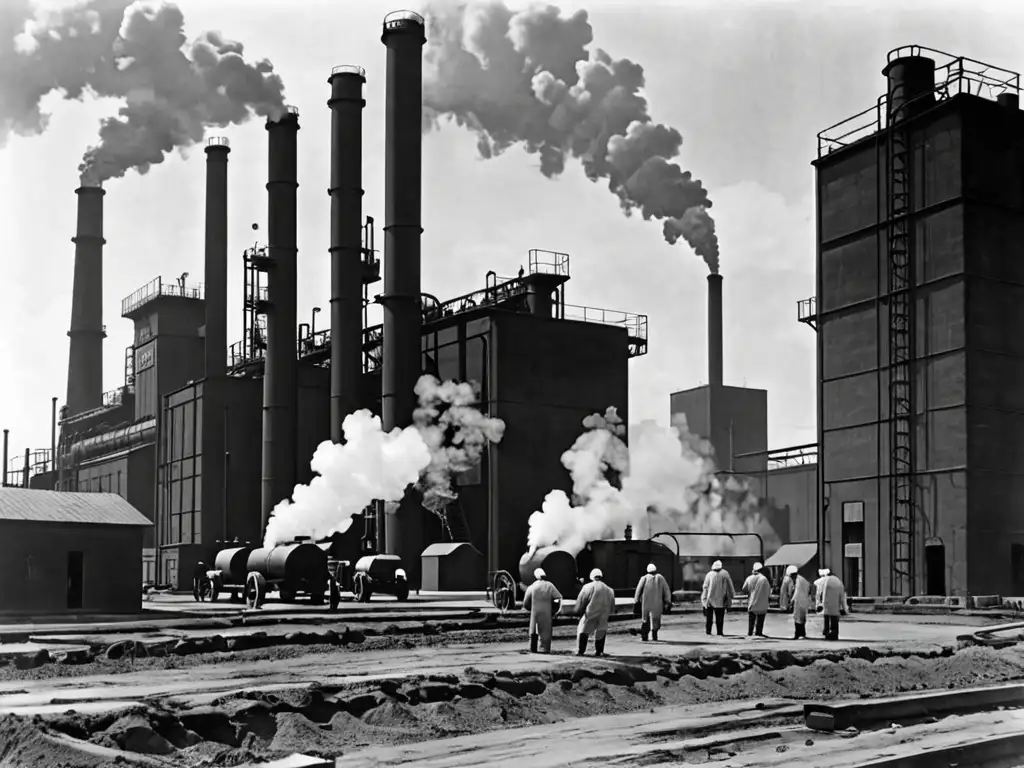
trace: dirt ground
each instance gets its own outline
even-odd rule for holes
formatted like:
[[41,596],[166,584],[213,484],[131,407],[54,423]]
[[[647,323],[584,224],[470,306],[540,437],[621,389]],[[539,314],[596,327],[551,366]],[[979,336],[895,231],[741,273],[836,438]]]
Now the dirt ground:
[[[176,765],[242,765],[299,752],[327,757],[345,756],[344,765],[422,764],[409,758],[409,745],[442,742],[427,765],[500,764],[514,754],[534,766],[564,764],[532,760],[536,741],[515,734],[576,718],[645,716],[650,721],[672,708],[703,705],[687,737],[733,727],[742,701],[772,702],[880,696],[918,690],[957,688],[1024,679],[1024,648],[968,648],[954,653],[956,635],[969,630],[956,624],[879,620],[846,622],[843,643],[706,638],[694,617],[674,617],[663,631],[664,643],[642,643],[619,626],[607,642],[611,657],[577,659],[569,649],[571,627],[559,629],[556,655],[527,654],[522,630],[374,637],[347,648],[304,646],[178,658],[108,661],[78,666],[51,665],[32,670],[4,669],[0,690],[0,725],[0,765],[20,766]],[[498,730],[506,734],[452,752],[456,742]],[[770,617],[769,633],[785,637],[785,617]],[[706,762],[718,747],[711,746],[691,762]],[[487,746],[472,762],[452,760]],[[727,722],[715,723],[711,713],[725,711]]]

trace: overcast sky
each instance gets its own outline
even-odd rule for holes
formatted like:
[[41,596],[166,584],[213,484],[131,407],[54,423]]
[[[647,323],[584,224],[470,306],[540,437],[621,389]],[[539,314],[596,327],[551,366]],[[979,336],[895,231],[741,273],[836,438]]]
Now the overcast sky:
[[[680,162],[708,187],[719,232],[725,285],[725,383],[768,389],[771,448],[815,441],[814,334],[796,321],[796,302],[814,292],[813,171],[817,131],[872,105],[885,88],[880,71],[889,49],[914,42],[1020,71],[1024,63],[1019,44],[1021,14],[1012,4],[915,2],[893,3],[831,3],[826,1],[610,3],[561,2],[565,11],[589,10],[596,46],[642,64],[653,118],[677,128],[685,138]],[[631,363],[630,419],[668,421],[669,393],[706,382],[705,265],[684,245],[667,246],[658,223],[623,217],[605,185],[589,183],[575,164],[555,181],[542,177],[535,159],[516,149],[490,162],[478,159],[473,137],[453,126],[424,136],[423,288],[444,299],[482,287],[487,270],[513,275],[532,247],[571,253],[569,303],[648,314],[650,354]],[[0,152],[0,322],[0,427],[10,428],[12,456],[26,447],[48,447],[50,397],[65,399],[78,163],[95,136],[99,118],[116,112],[116,102],[65,102],[53,94],[46,103],[53,120],[43,136],[13,138]],[[391,1],[179,0],[189,37],[213,28],[244,43],[246,56],[270,58],[286,83],[287,103],[299,106],[299,315],[304,320],[313,306],[328,307],[329,73],[336,64],[360,64],[368,70],[364,122],[364,212],[383,221],[384,47],[379,40],[382,15],[401,6]],[[186,271],[202,279],[205,155],[196,147],[185,157],[175,154],[144,177],[133,172],[106,185],[104,274],[105,390],[124,384],[124,348],[132,342],[131,322],[120,318],[120,300],[159,274],[171,279]],[[241,337],[242,250],[253,241],[252,223],[265,223],[266,134],[261,119],[224,131],[233,145],[230,160],[230,339]]]

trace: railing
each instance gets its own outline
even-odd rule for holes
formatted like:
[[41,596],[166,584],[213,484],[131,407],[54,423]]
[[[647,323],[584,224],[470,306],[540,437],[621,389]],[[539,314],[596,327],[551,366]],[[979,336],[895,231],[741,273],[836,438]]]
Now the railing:
[[196,283],[190,286],[185,284],[178,279],[168,280],[158,277],[151,281],[122,300],[122,318],[127,316],[145,304],[161,296],[174,297],[197,300],[203,300],[203,283]]
[[102,397],[103,407],[107,408],[116,407],[124,404],[125,395],[134,395],[135,390],[134,385],[126,385],[104,393]]
[[[300,359],[307,358],[317,354],[329,353],[331,333],[329,328],[297,339],[296,355]],[[247,354],[243,340],[231,344],[228,351],[227,365],[229,370],[238,371],[248,366],[262,362],[265,358],[265,349],[258,348],[251,354]],[[382,340],[382,324],[363,329],[364,372],[375,370],[378,366],[376,360],[369,353],[379,348]]]
[[799,446],[771,451],[767,455],[767,467],[768,471],[816,464],[818,460],[818,444],[807,444]]
[[811,297],[797,302],[797,309],[798,321],[807,323],[816,320],[817,316],[816,297]]
[[643,340],[647,339],[648,317],[644,315],[633,313],[567,304],[565,308],[564,319],[605,325],[625,327],[630,338]]
[[[928,98],[937,94],[939,103],[960,94],[986,95],[990,100],[1003,93],[1020,91],[1020,77],[1018,73],[964,57],[957,57],[944,52],[919,46],[906,46],[889,51],[889,62],[897,58],[925,53],[936,60],[936,86],[928,93],[917,98]],[[888,113],[888,94],[878,98],[875,105],[818,133],[818,158],[823,157],[834,150],[845,147],[879,132],[887,125]]]
[[29,487],[25,482],[25,469],[27,465],[29,472],[29,478],[52,470],[52,455],[50,449],[36,449],[28,452],[28,462],[26,466],[26,456],[24,452],[9,459],[7,467],[7,487]]
[[365,80],[365,70],[363,67],[356,65],[339,65],[332,68],[331,73],[332,75],[339,74],[354,74],[364,78]]
[[399,10],[388,13],[385,17],[383,22],[385,29],[397,29],[404,28],[407,22],[411,22],[424,26],[424,18],[419,14],[413,11],[405,10]]
[[563,276],[567,278],[570,276],[569,267],[569,254],[539,249],[531,249],[528,254],[529,262],[529,274],[546,274]]
[[230,147],[230,143],[227,137],[210,137],[207,142],[207,146],[219,146]]

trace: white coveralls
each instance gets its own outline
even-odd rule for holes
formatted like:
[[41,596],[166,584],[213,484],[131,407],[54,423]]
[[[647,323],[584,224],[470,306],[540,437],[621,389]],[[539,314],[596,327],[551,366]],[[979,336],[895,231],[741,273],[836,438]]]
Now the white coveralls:
[[576,602],[576,612],[581,617],[578,626],[578,654],[582,655],[586,649],[589,636],[593,634],[595,638],[595,650],[598,655],[603,655],[609,618],[615,606],[615,592],[601,580],[594,580],[587,583],[581,590]]
[[803,577],[798,574],[784,580],[780,594],[780,608],[784,613],[792,610],[794,626],[794,639],[806,638],[806,629],[807,615],[812,605],[811,584]]
[[711,635],[712,621],[716,624],[717,633],[723,636],[725,613],[735,595],[734,585],[727,571],[723,569],[717,571],[713,570],[708,572],[705,578],[702,590],[701,603],[705,613],[706,627],[706,634]]
[[847,598],[844,586],[839,578],[834,575],[823,577],[823,587],[818,591],[817,604],[822,610],[824,618],[824,631],[825,639],[832,640],[838,640],[839,626],[839,616],[847,614]]
[[648,630],[652,633],[655,641],[661,625],[661,618],[666,606],[670,606],[672,598],[670,588],[662,573],[648,573],[641,578],[635,591],[634,602],[641,602],[641,635],[643,640],[647,640]]
[[748,636],[756,635],[763,637],[764,620],[769,609],[770,582],[762,573],[758,572],[748,576],[743,585],[743,589],[748,595]]
[[553,628],[553,616],[561,602],[562,596],[556,587],[546,579],[539,579],[529,586],[524,595],[523,608],[530,611],[530,619],[531,651],[537,652],[539,639],[539,648],[542,653],[550,653]]

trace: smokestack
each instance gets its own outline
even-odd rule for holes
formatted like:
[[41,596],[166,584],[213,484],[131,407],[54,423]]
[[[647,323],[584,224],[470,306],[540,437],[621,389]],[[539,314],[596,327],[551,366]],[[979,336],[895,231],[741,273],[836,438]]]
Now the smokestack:
[[2,479],[3,488],[8,486],[8,464],[9,460],[8,455],[9,429],[3,429],[3,456]]
[[328,104],[332,112],[331,135],[331,242],[330,246],[331,262],[331,439],[335,444],[343,441],[343,418],[359,409],[362,375],[362,210],[361,153],[364,70],[357,66],[344,65],[334,68],[328,82],[331,86],[331,97]]
[[229,145],[227,138],[215,137],[210,139],[205,150],[207,157],[205,241],[205,374],[207,378],[223,377],[226,373],[227,343],[228,241],[227,204],[228,189],[227,180]]
[[290,497],[296,483],[297,451],[297,402],[298,398],[297,355],[297,152],[298,110],[289,106],[287,112],[279,120],[267,120],[268,142],[268,244],[269,268],[268,278],[267,345],[265,356],[263,422],[262,483],[261,506],[263,531],[275,505],[283,499]]
[[104,190],[98,186],[83,186],[78,189],[77,234],[72,240],[76,244],[71,320],[67,394],[66,401],[69,417],[102,406],[102,350],[105,331],[102,320],[102,298],[103,278],[102,249],[105,242],[103,235],[103,202]]
[[708,346],[709,384],[719,386],[723,385],[723,335],[722,276],[718,274],[711,274],[707,276],[708,286]]
[[[412,425],[416,401],[414,387],[422,371],[421,350],[421,265],[422,85],[422,48],[426,41],[424,19],[411,11],[397,11],[386,15],[383,24],[382,41],[387,48],[386,91],[385,221],[384,291],[380,298],[383,308],[382,419],[384,430]],[[383,526],[378,521],[378,537],[386,528],[386,551],[401,556],[412,586],[418,588],[424,524],[423,513],[416,494],[410,491],[394,514],[386,515]]]
[[51,406],[51,452],[50,456],[51,470],[56,470],[57,466],[57,407],[58,397],[52,397]]

